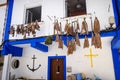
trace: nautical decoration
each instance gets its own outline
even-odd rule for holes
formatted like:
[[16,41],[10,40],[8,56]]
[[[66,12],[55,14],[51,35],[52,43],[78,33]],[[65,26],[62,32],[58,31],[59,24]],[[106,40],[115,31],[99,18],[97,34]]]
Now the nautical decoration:
[[37,70],[41,67],[41,64],[39,64],[39,65],[36,69],[35,66],[35,60],[36,58],[34,54],[32,60],[33,58],[33,67],[31,69],[28,64],[27,67],[27,68],[33,72]]
[[90,54],[87,54],[84,56],[89,57],[90,57],[90,63],[92,69],[93,67],[93,55],[94,57],[98,56],[98,54],[94,54],[92,53],[92,49],[90,47]]
[[19,67],[20,63],[20,61],[16,59],[14,59],[11,64],[11,65],[13,69],[17,69]]

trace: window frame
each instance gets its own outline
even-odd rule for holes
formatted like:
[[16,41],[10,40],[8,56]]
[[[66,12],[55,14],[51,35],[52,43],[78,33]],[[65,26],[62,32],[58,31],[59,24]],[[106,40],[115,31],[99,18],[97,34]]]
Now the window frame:
[[26,13],[27,9],[33,8],[41,6],[41,20],[42,18],[42,0],[41,2],[37,2],[25,4],[24,7],[24,11],[23,15],[24,13],[23,18],[24,16],[23,21],[24,25],[26,22]]

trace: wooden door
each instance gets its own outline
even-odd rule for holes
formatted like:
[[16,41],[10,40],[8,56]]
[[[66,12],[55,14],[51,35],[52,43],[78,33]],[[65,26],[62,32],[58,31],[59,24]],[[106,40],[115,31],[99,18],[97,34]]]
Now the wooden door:
[[50,75],[50,80],[64,80],[64,60],[62,59],[51,59],[51,68],[50,72],[51,70]]

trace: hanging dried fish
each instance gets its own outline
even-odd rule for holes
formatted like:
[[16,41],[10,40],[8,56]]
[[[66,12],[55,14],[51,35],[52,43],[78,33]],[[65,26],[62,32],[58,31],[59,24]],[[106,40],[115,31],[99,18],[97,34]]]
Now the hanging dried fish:
[[100,31],[100,26],[99,21],[97,17],[95,17],[94,24],[94,33],[99,33]]
[[62,30],[61,21],[60,23],[60,28],[59,26],[60,32],[61,36],[62,34]]
[[95,37],[93,33],[92,32],[91,44],[91,45],[95,45]]
[[28,31],[28,35],[29,37],[32,30],[32,26],[30,22],[27,26]]
[[56,34],[56,42],[59,42],[59,36],[60,35]]
[[68,23],[68,20],[66,20],[65,28],[64,31],[67,32],[68,31],[68,27],[71,25]]
[[62,48],[63,50],[63,41],[61,37],[60,37],[58,45],[58,48]]
[[19,34],[21,34],[20,30],[20,28],[21,30],[20,25],[17,25],[16,33]]
[[101,38],[99,33],[96,33],[95,36],[95,48],[99,48],[102,49],[102,45]]
[[73,25],[71,27],[71,35],[74,36],[75,36],[76,33],[75,32]]
[[26,34],[24,34],[23,39],[26,39]]
[[36,30],[40,30],[40,26],[39,25],[38,20],[36,20],[34,25]]
[[89,42],[87,36],[85,36],[84,44],[84,48],[88,48],[89,46]]
[[68,48],[67,55],[73,54],[73,52],[72,41],[68,41]]
[[79,29],[80,32],[80,29],[78,19],[77,20],[77,25],[75,31],[76,32],[78,32]]
[[75,37],[76,45],[80,46],[80,42],[79,39],[78,34],[77,32]]
[[72,50],[75,51],[76,51],[76,47],[75,40],[74,38],[72,41]]
[[11,33],[12,37],[14,37],[15,31],[15,29],[12,25],[9,32],[10,35]]
[[22,23],[20,31],[23,36],[24,34],[24,25]]
[[56,30],[58,34],[58,31],[60,31],[58,20],[57,19],[54,23],[54,33],[55,35],[55,30]]
[[81,34],[88,34],[88,25],[86,21],[86,18],[84,18],[84,22],[83,20],[82,25]]
[[67,30],[67,35],[72,35],[72,27],[71,29],[70,25],[69,23]]

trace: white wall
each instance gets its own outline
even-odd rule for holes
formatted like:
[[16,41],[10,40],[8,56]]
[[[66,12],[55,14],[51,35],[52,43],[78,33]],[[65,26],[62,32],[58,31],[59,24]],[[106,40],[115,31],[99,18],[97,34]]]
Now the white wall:
[[[0,43],[1,45],[3,34],[4,22],[5,17],[6,7],[7,6],[2,6],[4,7],[0,7]],[[0,0],[0,3],[3,3],[5,0],[2,2]]]
[[[49,51],[46,53],[42,52],[31,47],[29,46],[31,45],[24,45],[20,46],[23,47],[23,57],[17,58],[19,57],[13,57],[13,59],[19,59],[20,61],[20,66],[19,68],[14,70],[14,69],[11,68],[11,72],[17,76],[15,77],[21,77],[21,76],[33,79],[40,79],[42,77],[46,79],[47,79],[48,65],[48,56],[56,56],[57,53],[59,57],[60,56],[66,56],[66,61],[67,67],[71,66],[72,68],[72,74],[79,73],[83,72],[84,74],[85,72],[86,76],[91,78],[94,79],[94,74],[98,76],[103,80],[115,80],[114,73],[113,63],[112,59],[111,44],[110,44],[113,37],[109,37],[105,38],[102,38],[102,44],[103,48],[101,49],[95,49],[93,46],[89,48],[83,49],[83,44],[84,40],[82,39],[80,39],[81,43],[81,47],[76,46],[78,47],[77,48],[73,55],[71,55],[67,56],[67,48],[65,45],[63,50],[56,47],[58,47],[58,43],[54,42],[53,44],[49,46]],[[26,65],[28,64],[29,65],[32,67],[32,59],[31,59],[33,55],[36,55],[37,59],[36,60],[35,67],[38,67],[39,64],[43,65],[41,67],[41,68],[34,72],[29,71]],[[93,54],[97,54],[100,56],[96,57],[93,57],[93,68],[91,68],[90,63],[90,58],[84,56],[85,54],[89,54],[90,52],[90,48],[92,48]],[[91,39],[89,39],[89,42],[91,42]],[[68,72],[67,75],[69,75]]]
[[[65,4],[64,0],[33,0],[35,1],[29,0],[15,0],[14,3],[12,19],[12,24],[10,25],[23,24],[25,20],[25,9],[28,8],[40,5],[42,5],[42,21],[44,21],[44,23],[40,24],[41,28],[40,31],[37,31],[36,36],[36,37],[48,35],[53,34],[53,23],[54,21],[50,21],[50,19],[46,16],[49,16],[54,20],[54,16],[58,17],[58,18],[62,23],[62,30],[64,30],[65,24],[65,20],[61,19],[59,19],[61,17],[65,17],[65,7],[64,3]],[[97,16],[100,22],[101,30],[105,29],[105,27],[109,27],[109,22],[108,20],[110,16],[114,16],[113,12],[112,1],[110,0],[105,0],[107,1],[101,0],[86,0],[87,13],[92,13],[93,21],[94,23],[94,17]],[[10,34],[10,39],[22,39],[23,36],[21,35],[17,35],[17,37],[12,37]],[[87,20],[89,30],[91,30],[91,25],[90,21],[91,22],[88,16],[87,17],[86,22]],[[83,15],[82,18],[79,18],[79,21],[80,27],[83,20]],[[109,4],[110,6],[110,12],[108,12]],[[26,36],[29,38],[33,37],[32,36],[32,35],[30,36]],[[69,19],[71,23],[71,18],[69,18]],[[95,15],[94,13],[95,11]]]
[[[72,66],[72,72],[73,74],[76,73],[84,72],[85,73],[87,77],[94,78],[93,75],[95,74],[101,78],[103,80],[115,80],[114,73],[112,57],[111,50],[111,43],[112,37],[107,37],[109,38],[102,38],[103,49],[95,49],[94,47],[90,47],[93,49],[93,53],[97,53],[100,55],[97,57],[93,58],[94,67],[92,68],[90,67],[89,58],[83,56],[88,53],[90,48],[84,49],[83,48],[83,39],[80,39],[82,46],[82,47],[77,47],[77,49],[74,53],[73,55],[68,56],[66,55],[67,51],[67,47],[66,49],[65,45],[63,50],[56,48],[58,44],[56,42],[49,46],[49,52],[47,53],[45,53],[30,47],[29,45],[22,45],[22,47],[24,47],[23,53],[23,57],[20,58],[16,57],[15,57],[12,59],[17,58],[20,60],[20,66],[18,69],[14,70],[11,68],[11,72],[17,76],[15,77],[19,77],[23,76],[29,78],[33,78],[33,79],[37,78],[41,78],[41,75],[42,77],[47,79],[47,68],[48,64],[47,59],[48,61],[48,56],[55,56],[56,54],[61,55],[63,56],[64,54],[67,58],[67,66]],[[12,20],[12,25],[18,24],[22,24],[24,23],[25,9],[26,8],[39,4],[42,5],[42,20],[45,22],[41,24],[41,28],[40,32],[37,32],[37,37],[39,36],[43,36],[53,34],[53,21],[50,21],[47,15],[52,16],[63,17],[65,16],[64,1],[64,0],[23,0],[15,0],[14,4]],[[92,13],[93,15],[93,19],[94,21],[94,17],[97,16],[100,22],[101,28],[101,29],[105,29],[105,26],[108,25],[108,20],[109,16],[113,15],[112,5],[112,1],[110,0],[86,0],[87,8],[87,13]],[[31,57],[35,54],[37,58],[36,67],[40,64],[42,65],[40,69],[35,72],[34,73],[28,70],[26,66],[27,64],[32,65],[32,62]],[[11,37],[10,35],[10,39],[21,39],[22,37],[21,35],[17,35],[17,37]],[[91,30],[90,21],[90,20],[88,17],[87,20],[89,26],[89,30]],[[79,20],[80,26],[83,19],[79,17]],[[109,14],[108,12],[108,8],[109,4],[111,5],[110,10]],[[62,20],[62,26],[64,29],[64,20]],[[96,14],[94,15],[93,13],[95,12]]]

